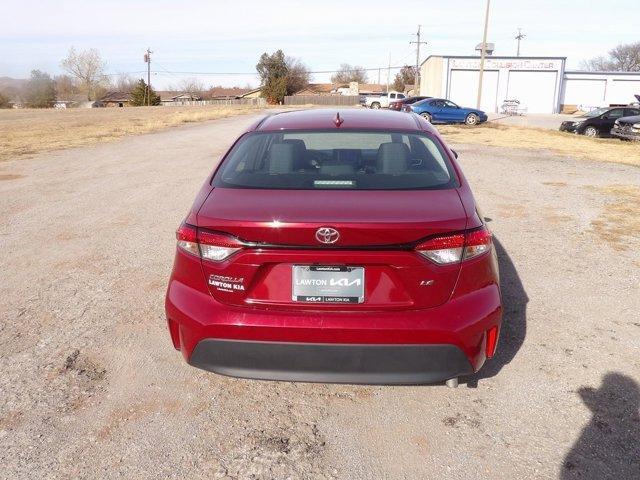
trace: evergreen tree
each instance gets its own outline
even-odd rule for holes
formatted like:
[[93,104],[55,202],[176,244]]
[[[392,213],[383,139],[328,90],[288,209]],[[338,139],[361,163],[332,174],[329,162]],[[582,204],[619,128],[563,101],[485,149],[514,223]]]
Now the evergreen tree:
[[[147,83],[141,78],[136,85],[130,93],[131,97],[131,104],[134,106],[144,106],[148,105],[148,104],[153,106],[160,105],[160,97],[151,87],[148,92]],[[149,95],[150,99],[149,103],[147,101],[147,95]]]

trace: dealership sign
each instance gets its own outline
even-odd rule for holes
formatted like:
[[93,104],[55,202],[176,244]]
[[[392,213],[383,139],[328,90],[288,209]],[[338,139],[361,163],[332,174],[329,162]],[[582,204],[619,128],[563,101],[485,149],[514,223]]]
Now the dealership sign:
[[[502,59],[486,58],[484,68],[488,70],[497,70],[501,69],[514,70],[551,71],[561,70],[562,60],[558,59]],[[450,69],[464,69],[475,70],[480,68],[480,60],[472,58],[450,58]]]

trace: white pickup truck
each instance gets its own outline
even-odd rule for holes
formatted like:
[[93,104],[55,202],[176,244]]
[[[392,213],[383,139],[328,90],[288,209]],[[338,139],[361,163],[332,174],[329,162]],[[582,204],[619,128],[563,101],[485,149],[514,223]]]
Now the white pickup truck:
[[368,108],[378,109],[383,108],[388,108],[390,103],[394,101],[406,98],[405,94],[395,91],[391,91],[380,96],[367,96],[365,99],[365,106]]

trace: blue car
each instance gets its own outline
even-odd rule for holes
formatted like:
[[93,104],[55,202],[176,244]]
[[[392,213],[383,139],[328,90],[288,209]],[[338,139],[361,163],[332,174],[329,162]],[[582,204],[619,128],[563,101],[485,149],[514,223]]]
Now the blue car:
[[431,123],[464,123],[468,125],[476,125],[486,121],[488,118],[486,113],[480,110],[476,109],[461,107],[457,105],[449,100],[443,99],[432,98],[404,106],[404,111],[419,114]]

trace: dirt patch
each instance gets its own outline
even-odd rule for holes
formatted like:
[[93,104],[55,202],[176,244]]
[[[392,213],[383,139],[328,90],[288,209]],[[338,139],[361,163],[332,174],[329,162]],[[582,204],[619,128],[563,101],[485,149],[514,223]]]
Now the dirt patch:
[[321,458],[326,442],[323,436],[315,424],[303,424],[292,431],[280,430],[271,431],[263,430],[253,430],[248,433],[243,443],[226,459],[222,459],[218,470],[214,478],[305,478],[324,479],[335,478],[335,474],[322,467]]
[[443,134],[447,141],[455,143],[477,144],[500,147],[519,148],[533,150],[546,150],[573,158],[625,164],[640,166],[640,145],[615,139],[590,138],[558,131],[538,128],[511,126],[496,123],[489,122],[473,127],[464,125],[453,125],[437,126],[438,130]]
[[640,187],[635,185],[623,185],[619,184],[599,187],[595,189],[613,200],[605,205],[601,214],[591,222],[593,232],[617,250],[626,250],[630,248],[632,243],[637,241],[640,236],[640,215],[637,208],[640,203]]
[[24,178],[24,175],[12,174],[0,174],[0,181],[6,181],[13,180],[17,179]]
[[86,400],[94,395],[101,387],[106,375],[106,370],[102,367],[94,360],[85,355],[81,355],[80,350],[75,349],[66,357],[57,374],[53,376],[53,383],[60,389],[61,401],[59,405],[60,411],[69,412],[76,410],[83,405]]

